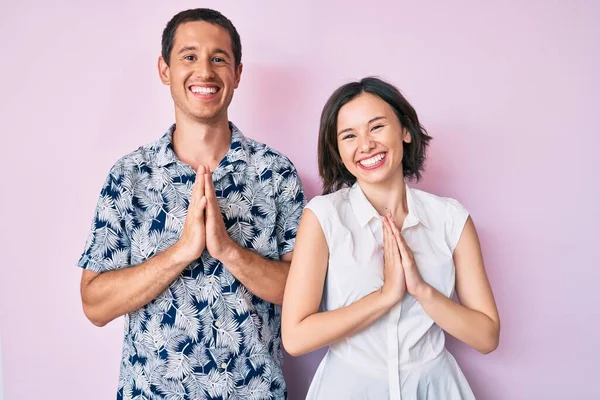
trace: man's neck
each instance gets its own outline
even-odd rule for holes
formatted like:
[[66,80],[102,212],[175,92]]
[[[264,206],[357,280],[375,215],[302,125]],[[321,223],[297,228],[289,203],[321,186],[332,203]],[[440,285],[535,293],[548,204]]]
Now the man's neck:
[[209,167],[211,171],[214,171],[229,149],[231,141],[231,132],[228,120],[226,117],[215,121],[202,122],[196,121],[192,121],[187,118],[176,118],[176,128],[173,134],[173,149],[178,158],[183,162],[191,166],[194,170],[198,169],[199,165],[204,165]]

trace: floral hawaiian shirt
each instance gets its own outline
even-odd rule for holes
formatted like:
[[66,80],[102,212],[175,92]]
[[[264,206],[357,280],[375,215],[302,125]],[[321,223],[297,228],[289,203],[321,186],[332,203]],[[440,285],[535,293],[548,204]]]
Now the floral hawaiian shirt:
[[[125,331],[117,399],[282,399],[288,397],[283,375],[280,327],[282,309],[253,295],[224,266],[205,251],[199,259],[188,266],[172,284],[157,298],[138,310],[125,315]],[[196,171],[176,157],[172,145],[173,125],[162,138],[133,152],[119,160],[112,168],[101,192],[84,252],[77,264],[81,267],[98,273],[139,264],[171,246],[179,239],[186,215]],[[298,225],[305,202],[301,181],[295,168],[288,158],[263,144],[245,137],[234,125],[230,124],[232,135],[230,149],[213,174],[214,185],[225,225],[230,236],[239,244],[269,259],[276,260],[293,249]]]

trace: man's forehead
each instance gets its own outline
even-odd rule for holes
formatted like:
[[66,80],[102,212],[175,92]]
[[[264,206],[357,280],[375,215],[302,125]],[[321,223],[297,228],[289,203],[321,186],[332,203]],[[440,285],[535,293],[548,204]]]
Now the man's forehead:
[[222,27],[221,26],[203,21],[194,21],[192,22],[187,22],[179,25],[175,32],[174,38],[176,42],[179,41],[193,40],[202,42],[211,41],[217,41],[230,44],[231,40],[229,32]]
[[[175,34],[173,42],[173,53],[179,53],[189,51],[207,51],[213,53],[223,53],[233,57],[233,48],[230,36],[226,30],[216,25],[222,31],[215,30],[207,30],[202,28],[186,27],[182,24],[178,28]],[[208,25],[215,25],[206,23]]]

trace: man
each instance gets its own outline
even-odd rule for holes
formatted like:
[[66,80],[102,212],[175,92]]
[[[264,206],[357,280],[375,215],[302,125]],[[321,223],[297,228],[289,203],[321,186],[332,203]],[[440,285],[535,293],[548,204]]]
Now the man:
[[102,190],[85,250],[78,264],[82,268],[81,293],[85,314],[96,326],[102,326],[121,315],[125,315],[125,335],[117,399],[252,399],[287,398],[281,366],[280,308],[298,223],[304,203],[303,190],[295,168],[287,158],[264,145],[245,137],[228,119],[228,108],[242,73],[240,37],[232,23],[219,12],[208,9],[193,9],[176,14],[164,30],[158,68],[161,81],[170,87],[175,106],[175,123],[162,138],[125,156],[113,166]]

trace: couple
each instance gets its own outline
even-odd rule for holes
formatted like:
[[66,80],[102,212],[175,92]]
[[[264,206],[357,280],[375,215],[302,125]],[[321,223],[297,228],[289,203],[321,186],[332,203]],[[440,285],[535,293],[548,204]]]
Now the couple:
[[[242,75],[240,36],[230,21],[217,11],[194,8],[175,15],[164,29],[158,68],[161,81],[169,86],[175,106],[175,124],[157,141],[122,157],[112,168],[101,191],[88,240],[78,264],[82,268],[81,291],[84,313],[98,327],[124,314],[125,332],[117,399],[280,399],[288,397],[282,371],[282,344],[292,356],[330,346],[319,368],[308,393],[308,399],[472,399],[474,395],[454,359],[444,348],[444,331],[484,353],[492,351],[498,344],[499,318],[485,271],[475,228],[466,210],[458,202],[410,188],[403,181],[420,178],[429,139],[414,110],[396,88],[373,77],[342,86],[328,100],[321,117],[318,151],[324,194],[313,199],[306,206],[300,178],[289,159],[265,145],[245,137],[228,118],[228,107]],[[450,300],[456,286],[461,305]]]

